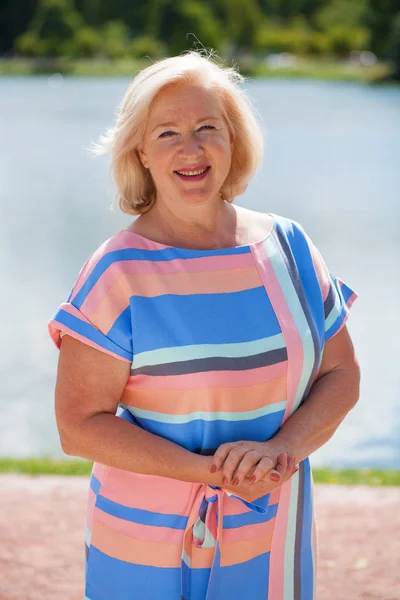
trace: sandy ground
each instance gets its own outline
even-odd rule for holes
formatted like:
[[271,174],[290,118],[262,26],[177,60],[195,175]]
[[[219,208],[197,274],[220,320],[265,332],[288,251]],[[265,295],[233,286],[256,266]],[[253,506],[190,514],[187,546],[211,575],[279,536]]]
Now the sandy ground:
[[[88,481],[87,477],[73,477],[0,475],[0,600],[83,600],[84,543],[83,539]],[[317,600],[400,600],[400,488],[379,487],[316,485],[316,511],[318,523],[319,557]]]

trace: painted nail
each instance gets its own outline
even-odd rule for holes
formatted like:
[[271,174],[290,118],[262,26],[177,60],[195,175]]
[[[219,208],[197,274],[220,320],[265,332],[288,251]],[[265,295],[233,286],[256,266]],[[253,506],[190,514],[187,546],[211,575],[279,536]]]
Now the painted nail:
[[256,476],[254,475],[250,478],[250,482],[251,484],[255,482],[256,480]]
[[233,485],[236,486],[239,484],[239,480],[236,476],[232,482]]
[[281,479],[280,478],[279,474],[275,473],[271,473],[270,475],[270,479],[276,482],[277,482]]
[[222,480],[223,485],[227,485],[228,484],[228,480],[227,477],[224,476]]
[[217,466],[214,464],[212,464],[210,468],[211,473],[215,473],[217,469]]

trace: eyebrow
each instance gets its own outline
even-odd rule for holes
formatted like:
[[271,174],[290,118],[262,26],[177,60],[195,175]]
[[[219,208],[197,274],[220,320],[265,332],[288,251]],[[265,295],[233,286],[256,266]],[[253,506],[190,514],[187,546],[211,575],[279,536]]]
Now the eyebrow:
[[[168,123],[158,124],[151,130],[152,134],[156,129],[176,126],[176,122],[166,122]],[[198,120],[197,123],[198,124],[205,121],[220,121],[219,117],[208,116]]]

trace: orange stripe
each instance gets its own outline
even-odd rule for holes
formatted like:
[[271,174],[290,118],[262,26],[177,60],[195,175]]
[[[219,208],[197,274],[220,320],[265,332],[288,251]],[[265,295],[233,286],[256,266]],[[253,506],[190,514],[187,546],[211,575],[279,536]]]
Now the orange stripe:
[[119,518],[104,512],[100,508],[95,508],[94,513],[94,520],[102,524],[108,528],[130,537],[133,537],[140,540],[165,543],[182,544],[184,531],[161,526],[152,526],[136,523]]
[[267,533],[257,539],[253,539],[241,541],[225,545],[222,546],[221,559],[221,566],[229,566],[245,562],[271,550],[271,546],[273,527],[271,527]]
[[255,410],[259,408],[286,400],[286,376],[281,376],[274,380],[260,383],[255,385],[247,386],[244,393],[243,387],[229,387],[225,386],[214,388],[207,393],[202,389],[179,390],[175,389],[139,389],[133,386],[124,390],[121,402],[125,405],[141,409],[168,414],[186,414],[197,411],[214,412],[224,411],[229,412],[238,412]]
[[230,529],[223,529],[223,544],[225,549],[225,544],[230,544],[240,542],[247,540],[253,540],[270,535],[272,536],[272,532],[275,524],[275,517],[267,522],[243,526],[238,528]]
[[158,542],[151,542],[132,538],[108,527],[102,523],[95,521],[93,525],[91,544],[104,553],[116,559],[135,564],[171,568],[179,568],[181,564],[181,545],[177,544]]

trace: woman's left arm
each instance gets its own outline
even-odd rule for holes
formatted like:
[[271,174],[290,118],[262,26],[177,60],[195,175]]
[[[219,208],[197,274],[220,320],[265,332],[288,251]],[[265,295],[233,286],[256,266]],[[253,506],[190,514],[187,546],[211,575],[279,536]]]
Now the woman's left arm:
[[349,411],[354,407],[359,397],[360,369],[355,353],[352,340],[345,325],[337,334],[325,343],[321,365],[316,379],[307,398],[294,414],[290,416],[272,440],[280,446],[290,455],[295,456],[295,464],[300,462],[327,442],[332,436]]
[[[268,481],[269,474],[275,469],[281,456],[294,457],[294,464],[298,464],[330,439],[346,415],[355,405],[359,397],[360,371],[352,341],[345,325],[340,331],[325,343],[321,365],[308,397],[303,403],[287,420],[274,437],[265,442],[244,441],[224,444],[219,447],[212,460],[212,471],[221,471],[221,475],[226,477],[226,482],[231,482],[234,476],[238,485],[242,484],[246,477],[252,476],[257,482],[261,479]],[[272,489],[286,480],[285,469],[278,468],[282,477],[280,481],[270,485]]]

